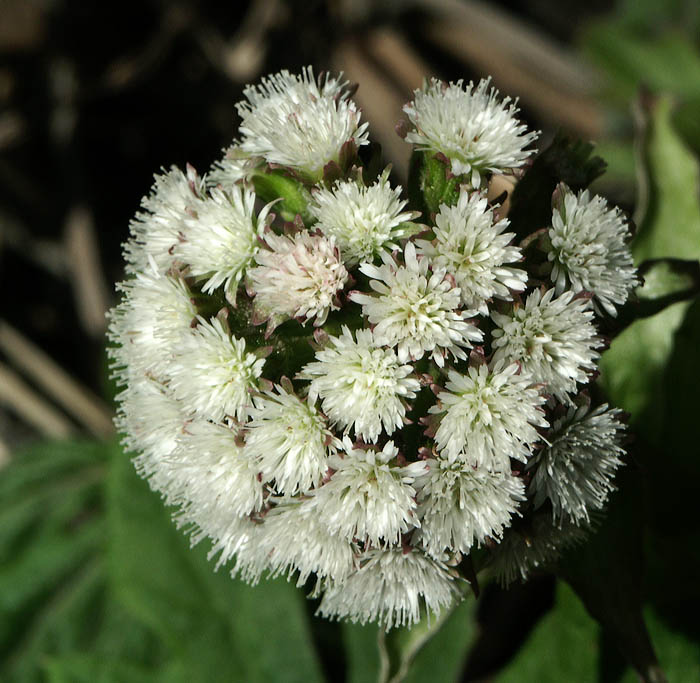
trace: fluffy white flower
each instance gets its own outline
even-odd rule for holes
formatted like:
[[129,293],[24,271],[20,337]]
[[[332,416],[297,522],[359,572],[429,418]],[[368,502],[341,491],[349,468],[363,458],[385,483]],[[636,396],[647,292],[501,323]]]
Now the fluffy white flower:
[[625,453],[620,444],[625,427],[618,419],[620,410],[611,409],[605,404],[591,410],[586,406],[570,408],[567,416],[555,422],[549,444],[528,465],[536,467],[529,489],[534,495],[535,506],[539,506],[547,500],[551,500],[555,522],[567,517],[575,524],[590,521],[590,512],[602,509],[615,487],[612,482],[617,469],[622,463],[620,457]]
[[348,540],[356,539],[376,546],[385,543],[398,544],[402,534],[419,524],[416,514],[416,492],[412,485],[416,478],[425,471],[425,463],[421,461],[405,465],[390,464],[400,453],[392,441],[388,441],[381,451],[374,448],[354,448],[346,436],[343,452],[331,457],[329,466],[335,471],[328,482],[314,491],[313,503],[318,520],[332,534]]
[[383,265],[379,267],[366,263],[360,267],[361,272],[371,278],[370,287],[379,295],[375,296],[354,292],[349,298],[362,305],[364,314],[373,326],[375,340],[379,343],[397,347],[399,361],[418,360],[428,351],[439,366],[443,367],[445,354],[449,351],[456,358],[467,359],[463,348],[471,348],[473,342],[483,340],[482,332],[467,320],[477,312],[468,310],[460,311],[460,289],[453,286],[444,269],[434,267],[429,273],[430,261],[426,256],[418,260],[414,244],[409,242],[404,249],[404,266],[398,265],[389,254],[382,254]]
[[187,167],[186,174],[173,165],[170,170],[154,176],[154,182],[150,194],[142,199],[142,207],[144,211],[137,214],[130,224],[131,239],[124,245],[124,253],[128,264],[127,269],[130,273],[148,269],[150,259],[155,263],[159,273],[164,273],[172,266],[174,247],[182,240],[186,230],[185,219],[204,194],[204,179],[200,178],[191,166]]
[[215,162],[206,176],[206,183],[208,187],[215,187],[220,186],[224,191],[234,185],[238,185],[248,182],[251,174],[256,165],[245,155],[237,144],[234,144],[225,150],[224,156]]
[[245,452],[262,474],[264,481],[271,481],[278,492],[288,495],[308,492],[318,484],[328,469],[328,455],[335,450],[335,442],[323,418],[312,404],[296,396],[290,386],[275,385],[276,392],[270,391],[254,398],[254,404],[250,409],[250,421],[246,425],[246,437]]
[[401,187],[391,188],[388,178],[386,172],[375,184],[366,187],[353,180],[337,182],[332,189],[319,189],[314,191],[309,210],[318,221],[314,226],[328,236],[335,238],[343,260],[350,268],[364,261],[370,262],[383,252],[398,248],[398,241],[414,232],[414,227],[406,223],[420,215],[416,212],[402,211],[407,201],[400,199]]
[[177,256],[188,265],[192,275],[205,280],[202,291],[208,294],[223,284],[228,300],[234,301],[238,285],[259,247],[259,237],[263,232],[270,205],[265,206],[256,217],[255,210],[255,192],[237,184],[224,189],[212,188],[209,196],[196,204],[194,214],[186,219],[187,237],[176,246]]
[[544,400],[534,386],[532,377],[528,373],[519,374],[519,365],[498,363],[491,368],[484,364],[477,367],[470,367],[465,375],[449,370],[445,391],[438,393],[438,403],[429,409],[429,413],[440,416],[435,438],[440,454],[452,461],[458,459],[475,467],[483,467],[498,472],[510,471],[510,458],[526,461],[534,443],[540,438],[535,426],[548,426],[539,408]]
[[241,119],[240,132],[241,136],[240,149],[249,155],[264,157],[268,162],[298,169],[316,180],[321,177],[324,166],[331,161],[338,161],[341,149],[345,143],[352,141],[358,147],[367,143],[367,123],[360,125],[360,113],[348,93],[347,82],[327,75],[317,81],[310,66],[299,75],[294,75],[285,70],[263,79],[260,85],[246,87],[243,93],[246,99],[235,106]]
[[593,325],[593,313],[586,298],[576,298],[570,290],[555,298],[553,288],[542,294],[542,290],[535,290],[527,298],[524,306],[515,306],[511,314],[492,313],[492,318],[498,327],[493,330],[494,360],[516,361],[536,379],[546,384],[547,391],[562,401],[568,401],[567,393],[576,391],[576,384],[589,382],[588,371],[595,369],[599,353],[594,350],[602,344]]
[[[255,555],[260,542],[262,525],[258,521],[254,521],[249,517],[235,517],[228,514],[220,514],[212,515],[210,510],[200,510],[194,507],[189,507],[186,511],[173,517],[180,528],[185,528],[190,537],[193,546],[209,538],[212,545],[207,557],[210,561],[216,558],[215,571],[236,557],[236,564],[231,572],[232,576],[236,576],[247,564],[248,558]],[[260,575],[249,577],[250,583],[255,583]],[[242,563],[239,558],[246,558]]]
[[148,479],[152,488],[159,491],[167,490],[172,480],[167,463],[168,459],[177,447],[179,438],[187,422],[187,418],[179,404],[165,386],[147,377],[134,377],[123,391],[117,397],[120,405],[115,423],[119,431],[124,434],[123,443],[125,450],[140,454],[133,460],[141,476]]
[[387,631],[394,627],[411,626],[419,621],[422,603],[431,612],[437,614],[460,597],[460,592],[444,564],[428,557],[417,550],[404,551],[404,549],[369,550],[362,558],[362,566],[354,572],[344,581],[330,584],[324,596],[318,611],[322,616],[330,618],[346,618],[355,623],[376,622]]
[[519,502],[525,500],[523,481],[507,473],[491,472],[484,468],[475,468],[460,461],[450,462],[441,458],[428,460],[428,472],[416,482],[419,492],[419,514],[421,522],[418,538],[423,548],[432,556],[440,557],[448,547],[453,551],[468,554],[474,543],[481,545],[487,537],[499,540],[505,527],[510,526],[511,516],[517,512]]
[[492,563],[494,574],[502,585],[506,586],[517,580],[526,580],[532,571],[546,567],[558,559],[563,551],[580,543],[586,536],[586,532],[581,528],[568,522],[558,526],[554,524],[550,514],[535,514],[531,520],[528,528],[507,528],[502,541],[493,550]]
[[552,264],[551,277],[558,295],[568,288],[575,292],[584,290],[595,294],[595,301],[612,316],[616,316],[616,305],[624,304],[631,290],[639,284],[631,252],[627,245],[630,235],[624,216],[618,207],[609,208],[605,199],[597,195],[592,197],[587,190],[575,194],[562,184],[558,188],[560,195],[554,209],[549,234],[551,249],[547,257]]
[[356,335],[357,342],[348,328],[343,325],[341,337],[330,337],[327,345],[316,353],[316,361],[307,364],[299,375],[300,379],[310,380],[309,399],[313,404],[320,395],[322,402],[322,408],[333,424],[346,428],[346,432],[353,426],[355,434],[368,442],[376,442],[383,428],[388,435],[403,424],[406,411],[404,399],[413,399],[420,387],[418,380],[410,376],[413,368],[409,365],[402,365],[393,349],[382,348],[375,340],[370,330],[357,330]]
[[110,348],[108,352],[112,360],[116,378],[124,384],[131,376],[148,374],[162,379],[166,378],[170,361],[182,335],[187,332],[197,313],[196,306],[192,302],[190,293],[184,281],[177,276],[160,275],[152,258],[146,271],[135,273],[134,277],[116,286],[123,295],[122,301],[109,313],[110,321],[108,335],[112,342],[119,345]]
[[255,384],[256,379],[260,377],[265,360],[245,351],[245,339],[232,337],[217,317],[209,322],[200,317],[198,325],[183,336],[171,368],[171,387],[177,399],[182,402],[185,409],[193,412],[206,419],[220,421],[225,417],[235,417],[241,421],[245,419],[250,405],[249,391]]
[[255,581],[266,569],[272,576],[291,575],[298,570],[297,585],[303,586],[312,573],[323,579],[342,580],[354,569],[356,548],[351,541],[330,533],[319,521],[309,501],[299,503],[287,501],[272,509],[265,517],[256,549],[244,554],[240,559],[238,569],[244,579]]
[[248,289],[255,297],[255,306],[258,317],[270,318],[274,321],[292,317],[301,319],[305,322],[313,318],[316,327],[324,323],[330,310],[338,310],[337,294],[344,286],[348,278],[348,272],[340,259],[340,255],[332,237],[327,239],[321,235],[313,235],[305,230],[290,237],[267,233],[264,239],[269,249],[259,249],[255,258],[258,265],[248,271]]
[[414,127],[406,136],[407,141],[416,145],[418,149],[442,153],[451,161],[452,171],[455,175],[471,174],[472,186],[478,187],[481,173],[501,171],[521,166],[533,151],[524,149],[538,137],[537,132],[528,132],[525,124],[520,123],[516,117],[518,110],[515,102],[508,96],[502,101],[498,101],[498,91],[490,87],[490,79],[482,80],[475,86],[472,81],[464,88],[462,80],[447,85],[434,77],[430,83],[414,92],[414,100],[403,107]]
[[487,302],[494,298],[511,300],[511,291],[523,291],[528,276],[524,270],[506,265],[521,260],[522,254],[517,246],[509,246],[515,234],[503,232],[510,225],[506,218],[496,221],[493,211],[488,205],[487,198],[478,193],[470,193],[463,189],[455,206],[442,205],[435,219],[436,226],[432,229],[436,237],[432,242],[417,240],[419,252],[429,256],[436,267],[445,269],[452,275],[461,291],[462,303],[469,308],[477,309],[485,315],[489,314]]
[[243,517],[261,509],[263,502],[263,485],[259,479],[255,463],[245,455],[240,443],[238,426],[222,426],[200,419],[188,422],[179,438],[178,447],[163,465],[168,467],[173,481],[169,489],[164,492],[169,503],[182,506],[185,510],[196,509],[200,515],[219,516]]

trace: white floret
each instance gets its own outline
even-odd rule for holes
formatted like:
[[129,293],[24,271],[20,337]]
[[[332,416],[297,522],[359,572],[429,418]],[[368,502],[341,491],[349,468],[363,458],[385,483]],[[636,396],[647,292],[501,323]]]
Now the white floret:
[[480,545],[488,539],[500,539],[504,529],[510,525],[512,515],[517,513],[519,503],[525,499],[523,481],[507,472],[492,472],[484,468],[475,468],[461,461],[450,461],[440,458],[427,460],[428,472],[415,483],[419,490],[419,515],[421,519],[421,527],[417,535],[421,546],[432,556],[439,557],[447,550],[468,554],[474,544]]
[[318,485],[328,468],[328,456],[336,450],[337,444],[324,419],[312,404],[300,398],[287,387],[276,385],[274,391],[268,391],[254,398],[254,404],[250,409],[250,421],[246,424],[245,453],[256,465],[265,481],[272,483],[276,491],[288,495],[305,494]]
[[380,343],[397,348],[399,362],[419,360],[428,351],[434,360],[441,368],[447,352],[459,359],[466,359],[465,348],[472,348],[472,342],[482,341],[483,333],[469,320],[477,311],[461,310],[460,288],[455,288],[444,269],[433,267],[427,257],[417,258],[415,247],[410,241],[404,249],[404,264],[400,265],[388,254],[382,255],[383,265],[379,267],[369,264],[360,265],[361,272],[371,278],[369,285],[377,293],[373,296],[354,291],[350,299],[362,305],[364,314],[372,325],[375,339]]
[[625,426],[618,419],[620,412],[604,404],[592,410],[585,406],[569,409],[568,415],[554,423],[548,445],[531,461],[530,466],[536,468],[528,491],[534,494],[534,502],[537,507],[547,500],[551,501],[555,521],[567,519],[576,524],[589,523],[591,513],[602,509],[615,488],[613,481],[616,471],[622,464],[621,456],[625,454],[621,444]]
[[259,318],[277,320],[294,317],[305,322],[314,318],[314,325],[319,326],[324,323],[330,311],[339,309],[338,295],[348,281],[348,273],[340,258],[339,252],[332,237],[328,239],[321,235],[315,235],[302,231],[291,237],[269,233],[263,238],[267,248],[261,248],[257,253],[255,259],[257,265],[248,270],[248,289],[255,297],[255,307]]
[[460,288],[462,303],[467,307],[488,316],[488,303],[493,299],[511,300],[513,291],[518,292],[525,289],[527,278],[525,270],[508,265],[522,260],[522,251],[511,243],[515,234],[504,232],[510,224],[506,218],[497,220],[485,196],[462,189],[457,203],[452,206],[442,204],[435,218],[434,241],[417,240],[418,252],[430,257],[436,268],[443,268],[454,277],[456,285]]
[[516,118],[518,110],[515,102],[508,97],[499,102],[498,91],[490,86],[490,79],[481,80],[477,85],[470,81],[465,87],[462,79],[448,85],[434,78],[422,88],[414,91],[414,100],[403,107],[413,127],[406,137],[407,142],[415,144],[418,149],[441,153],[450,160],[453,175],[470,175],[472,185],[477,188],[481,182],[481,176],[488,172],[498,172],[522,166],[534,150],[526,149],[539,135],[535,132],[528,132],[527,127]]
[[434,438],[441,455],[451,461],[459,460],[477,467],[485,467],[491,471],[502,472],[510,471],[510,458],[526,462],[533,446],[540,438],[536,428],[548,425],[540,409],[544,399],[534,385],[532,376],[526,373],[520,374],[518,364],[497,363],[491,368],[486,365],[469,368],[465,375],[450,369],[444,391],[438,393],[438,403],[428,411],[440,419]]
[[245,339],[233,337],[218,318],[208,321],[200,317],[197,326],[183,336],[170,369],[172,391],[178,400],[182,402],[183,409],[219,423],[225,417],[237,418],[240,422],[246,418],[251,403],[250,390],[256,385],[256,381],[261,375],[265,360],[246,350]]
[[267,162],[297,169],[314,180],[319,180],[327,163],[334,161],[338,163],[342,146],[351,142],[358,147],[368,143],[367,124],[360,124],[361,113],[348,95],[347,82],[328,75],[316,80],[311,67],[306,67],[300,75],[294,75],[285,70],[262,79],[259,85],[247,86],[243,93],[246,99],[235,106],[241,119],[240,132],[240,149],[248,155],[263,157]]
[[616,307],[625,303],[630,293],[639,283],[631,252],[627,244],[631,236],[623,214],[617,207],[609,208],[605,199],[597,195],[592,197],[587,190],[574,194],[565,184],[560,184],[558,190],[560,194],[554,208],[549,236],[551,248],[547,257],[552,264],[551,278],[558,295],[570,288],[572,292],[587,291],[595,295],[594,303],[613,316],[617,315]]
[[541,290],[536,290],[527,297],[524,306],[515,306],[510,314],[492,312],[492,317],[497,327],[493,331],[494,361],[517,362],[537,380],[546,384],[546,390],[561,401],[568,402],[568,393],[575,393],[578,384],[586,384],[589,380],[589,373],[595,369],[599,354],[596,350],[602,343],[593,324],[593,313],[588,299],[575,297],[573,292],[565,292],[557,298],[553,288],[543,294]]
[[309,400],[313,402],[320,397],[323,410],[333,425],[338,425],[348,431],[352,428],[357,436],[368,442],[375,442],[383,429],[389,436],[403,424],[406,412],[405,400],[414,398],[420,387],[418,380],[411,376],[413,370],[411,366],[400,362],[395,352],[378,344],[370,330],[358,330],[354,338],[349,329],[344,325],[341,337],[331,337],[325,347],[316,352],[316,361],[306,364],[299,375],[300,379],[310,380]]
[[366,187],[353,180],[339,181],[330,189],[319,189],[315,191],[309,209],[317,221],[314,227],[329,237],[333,237],[340,250],[343,261],[350,268],[362,262],[371,262],[378,256],[398,248],[398,241],[415,232],[415,227],[410,223],[419,213],[403,210],[407,202],[401,199],[401,187],[391,188],[388,179],[388,174],[384,173],[378,181]]
[[387,631],[395,627],[409,627],[420,621],[422,606],[430,614],[438,614],[460,598],[460,593],[454,580],[443,563],[431,559],[417,549],[399,549],[370,550],[361,557],[361,566],[344,581],[330,584],[326,591],[318,611],[320,615],[329,618],[348,619],[354,623],[375,622]]
[[396,460],[399,452],[392,441],[388,441],[382,450],[371,448],[354,448],[346,436],[343,443],[343,450],[331,457],[329,465],[334,471],[328,482],[314,491],[313,504],[319,522],[327,528],[330,533],[348,541],[354,539],[373,545],[398,544],[402,535],[419,524],[416,514],[416,492],[413,486],[416,477],[425,471],[425,464],[421,461],[401,466]]
[[237,287],[260,246],[259,238],[263,233],[270,205],[265,206],[256,216],[255,207],[255,192],[238,184],[225,189],[212,188],[209,195],[197,203],[192,214],[186,220],[187,229],[186,238],[177,244],[176,254],[189,268],[191,275],[203,281],[202,291],[209,294],[223,285],[227,298],[235,304]]

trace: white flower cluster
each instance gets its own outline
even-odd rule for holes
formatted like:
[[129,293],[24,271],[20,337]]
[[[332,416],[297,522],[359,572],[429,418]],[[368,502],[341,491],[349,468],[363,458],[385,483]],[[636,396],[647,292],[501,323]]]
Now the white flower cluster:
[[[314,576],[320,615],[393,627],[414,624],[425,610],[439,612],[464,594],[461,560],[483,546],[506,581],[522,575],[555,556],[570,528],[578,529],[607,502],[623,454],[618,411],[604,406],[589,408],[584,395],[600,354],[595,316],[615,313],[636,283],[621,215],[600,199],[559,187],[544,258],[519,245],[506,217],[486,200],[488,175],[523,166],[536,135],[515,118],[515,104],[499,99],[487,80],[475,85],[429,83],[406,108],[412,127],[407,137],[427,159],[444,156],[446,175],[460,177],[459,193],[424,219],[389,181],[389,171],[367,178],[358,151],[367,141],[367,130],[344,82],[329,75],[317,81],[309,67],[298,77],[282,71],[247,89],[239,109],[241,137],[205,177],[173,168],[157,177],[125,247],[129,279],[120,285],[122,300],[109,316],[114,373],[122,385],[118,424],[142,474],[178,510],[177,521],[191,530],[194,543],[208,537],[218,564],[232,562],[232,573],[254,583],[264,576],[293,575],[301,586]],[[278,200],[287,201],[287,189],[307,203],[292,223],[277,217],[269,187],[279,187]],[[516,521],[536,513],[541,534],[526,543]],[[264,202],[255,191],[260,179],[267,181]]]

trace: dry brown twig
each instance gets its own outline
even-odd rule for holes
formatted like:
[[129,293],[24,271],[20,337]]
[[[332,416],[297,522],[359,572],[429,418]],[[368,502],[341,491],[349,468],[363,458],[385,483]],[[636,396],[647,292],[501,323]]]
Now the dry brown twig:
[[52,438],[66,438],[77,432],[71,422],[23,381],[21,377],[4,364],[0,363],[0,403],[31,425],[35,427],[41,435]]
[[105,314],[109,306],[108,290],[101,266],[92,215],[87,206],[77,205],[71,209],[66,220],[64,237],[68,266],[72,276],[77,313],[85,330],[90,336],[97,337],[103,335],[105,330]]
[[[0,349],[13,364],[28,376],[92,434],[99,437],[104,437],[113,433],[112,414],[110,410],[102,401],[69,375],[39,348],[5,321],[0,320]],[[20,397],[21,405],[14,405],[15,393],[0,382],[4,389],[2,400],[31,424],[37,425],[23,408],[32,404],[40,406],[42,415],[49,415],[49,424],[57,431],[49,436],[65,436],[75,431],[67,420],[62,421],[55,419],[56,411],[30,389],[21,389],[21,379],[13,374],[7,367],[4,371],[15,387],[20,386]],[[67,424],[71,427],[68,431],[57,433]]]

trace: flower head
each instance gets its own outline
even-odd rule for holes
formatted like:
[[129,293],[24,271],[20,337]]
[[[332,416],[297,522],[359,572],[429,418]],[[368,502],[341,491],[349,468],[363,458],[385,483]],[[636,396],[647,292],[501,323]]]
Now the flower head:
[[413,226],[406,224],[418,216],[416,212],[402,211],[406,204],[400,197],[401,187],[391,188],[386,172],[375,184],[366,187],[353,180],[337,182],[333,189],[317,189],[313,195],[313,201],[309,208],[317,220],[315,227],[329,237],[334,237],[346,266],[351,267],[365,261],[370,262],[383,253],[398,248],[398,240],[408,236],[414,231]]
[[349,540],[355,539],[376,546],[384,544],[397,544],[402,534],[419,525],[416,515],[416,492],[412,485],[418,475],[425,471],[425,464],[421,461],[403,466],[395,462],[399,452],[392,441],[388,441],[381,451],[377,448],[354,448],[348,437],[344,437],[342,451],[330,459],[330,467],[334,471],[329,481],[314,491],[313,502],[317,517],[332,535]]
[[311,574],[315,574],[319,579],[341,581],[355,568],[356,546],[349,540],[330,533],[318,518],[310,501],[298,502],[291,499],[286,499],[267,513],[255,546],[241,556],[237,570],[249,581],[257,581],[262,573],[267,570],[271,576],[286,575],[290,577],[298,571],[297,586],[303,586]]
[[337,296],[347,282],[348,272],[340,259],[340,255],[332,237],[327,239],[321,235],[315,235],[302,231],[290,237],[266,233],[264,240],[269,249],[260,249],[255,256],[257,266],[248,270],[250,293],[255,294],[255,307],[260,317],[274,320],[295,317],[307,321],[314,317],[317,326],[324,324],[329,311],[338,309]]
[[328,467],[328,457],[336,448],[335,441],[323,418],[309,401],[300,399],[292,390],[291,386],[274,385],[275,391],[267,391],[253,399],[253,405],[250,409],[250,421],[246,424],[245,451],[247,457],[254,462],[264,481],[271,482],[277,492],[289,495],[306,493],[319,484]]
[[152,268],[148,261],[155,263],[156,270],[160,273],[165,273],[173,264],[173,250],[186,233],[186,219],[192,209],[204,194],[204,182],[190,165],[185,172],[174,166],[170,170],[154,176],[154,183],[150,194],[143,198],[141,204],[144,211],[137,214],[130,224],[131,239],[125,244],[125,255],[130,273]]
[[511,516],[517,511],[519,501],[525,500],[523,481],[508,473],[492,472],[484,468],[477,468],[458,460],[452,462],[442,458],[427,460],[428,472],[415,484],[419,489],[419,512],[421,527],[418,536],[421,545],[431,556],[439,557],[448,549],[468,555],[474,543],[481,545],[487,538],[500,539],[504,528],[510,525]]
[[[517,121],[514,101],[499,101],[489,82],[426,85],[406,108],[412,126],[407,138],[419,148],[409,176],[409,201],[431,208],[421,226],[385,170],[379,177],[357,148],[367,142],[367,129],[341,77],[315,78],[310,68],[295,76],[283,71],[245,89],[245,100],[236,106],[243,124],[234,141],[205,177],[173,168],[160,174],[134,222],[126,249],[128,279],[119,285],[123,299],[109,315],[112,370],[121,387],[117,423],[140,474],[176,509],[172,519],[196,542],[211,541],[209,557],[249,583],[282,575],[322,597],[320,614],[391,627],[413,625],[423,613],[438,612],[461,597],[458,579],[472,573],[468,557],[479,550],[474,569],[490,556],[497,575],[508,581],[548,562],[579,537],[613,490],[613,477],[622,460],[622,428],[617,410],[587,407],[586,391],[575,394],[595,369],[600,344],[594,320],[623,303],[637,281],[627,248],[624,220],[600,198],[558,187],[551,229],[538,230],[517,246],[503,207],[491,207],[481,190],[493,171],[515,180],[513,169],[526,163],[535,134]],[[523,168],[518,214],[535,209]],[[551,271],[554,287],[537,289]]]
[[261,509],[263,505],[263,486],[254,462],[244,454],[239,439],[240,426],[222,426],[199,418],[188,422],[178,440],[178,447],[169,457],[169,467],[173,476],[168,488],[163,491],[169,503],[180,505],[185,514],[187,509],[194,508],[201,514],[216,516],[243,517]]
[[387,630],[397,626],[411,626],[420,619],[421,603],[424,602],[426,609],[437,614],[453,602],[459,594],[454,581],[444,564],[428,557],[417,550],[406,551],[399,549],[369,550],[361,559],[361,566],[341,582],[329,584],[318,611],[322,616],[348,619],[355,623],[376,622]]
[[620,412],[604,404],[592,410],[585,406],[570,408],[567,416],[555,422],[548,445],[529,463],[530,468],[536,466],[529,490],[534,493],[535,505],[541,505],[547,499],[551,501],[555,520],[566,518],[576,524],[590,521],[590,512],[602,509],[614,488],[613,481],[616,469],[622,464],[621,457],[625,452],[620,445],[625,428],[618,418]]
[[560,294],[569,287],[573,292],[588,291],[595,295],[594,301],[612,316],[616,315],[616,305],[624,304],[631,290],[639,284],[630,249],[626,246],[630,235],[622,212],[616,207],[608,208],[606,200],[599,196],[591,197],[587,189],[574,195],[565,184],[558,187],[559,195],[555,203],[549,235],[551,246],[548,257],[552,265],[551,279],[555,284],[556,293]]
[[159,274],[155,261],[151,259],[148,268],[135,273],[133,277],[117,286],[123,294],[123,299],[109,314],[110,322],[108,334],[111,341],[121,346],[112,346],[109,351],[116,377],[122,384],[127,383],[130,376],[148,374],[153,377],[167,379],[169,364],[183,334],[187,333],[197,313],[186,284],[180,277]]
[[250,177],[255,168],[255,163],[240,149],[239,145],[235,143],[226,149],[223,157],[215,162],[206,176],[206,183],[208,187],[220,187],[225,191],[234,185],[244,184],[250,181]]
[[378,342],[392,347],[397,346],[399,362],[413,361],[422,358],[425,352],[431,352],[432,357],[439,366],[444,365],[444,356],[448,351],[456,358],[467,359],[463,348],[471,348],[473,342],[482,341],[483,335],[468,319],[477,312],[460,309],[460,289],[453,287],[444,269],[435,268],[429,273],[430,261],[426,256],[418,260],[414,244],[409,242],[404,249],[404,265],[398,265],[389,254],[382,255],[383,265],[379,267],[366,263],[360,267],[361,272],[371,278],[370,286],[378,295],[371,295],[355,292],[349,298],[362,305],[364,314],[373,326],[374,337]]
[[343,326],[342,336],[329,338],[329,342],[324,348],[316,352],[316,361],[306,364],[298,378],[310,380],[309,399],[313,402],[320,396],[323,410],[332,423],[346,428],[346,433],[352,426],[356,435],[368,442],[375,442],[383,429],[389,435],[402,425],[406,410],[404,399],[413,399],[419,387],[419,381],[411,376],[412,367],[401,363],[393,350],[381,347],[370,330],[357,330],[355,339],[347,327]]
[[471,81],[465,88],[462,80],[447,85],[434,77],[424,88],[414,91],[414,100],[403,107],[414,129],[405,136],[407,141],[416,144],[418,149],[442,153],[451,161],[452,171],[455,175],[471,174],[472,185],[477,188],[481,181],[481,174],[520,167],[533,151],[524,149],[537,138],[537,133],[527,131],[527,127],[516,119],[517,105],[508,96],[502,101],[498,101],[498,91],[490,87],[490,79],[482,80],[476,85]]
[[298,169],[316,180],[320,177],[326,164],[339,160],[340,151],[345,143],[352,142],[358,147],[367,143],[367,124],[360,124],[360,113],[348,93],[347,82],[327,75],[317,81],[310,66],[299,75],[294,75],[285,70],[262,79],[261,84],[246,87],[243,93],[246,99],[235,106],[241,119],[240,132],[241,136],[240,149],[248,155],[263,157],[267,162]]
[[550,288],[544,295],[541,290],[536,290],[528,296],[524,306],[514,307],[511,315],[492,312],[492,318],[498,327],[493,332],[494,359],[521,363],[523,369],[546,384],[548,391],[560,400],[567,401],[567,394],[575,391],[577,383],[586,383],[589,378],[587,373],[594,369],[599,354],[595,349],[601,345],[592,321],[594,316],[586,298],[575,298],[571,291],[554,298],[554,290]]
[[256,217],[254,205],[256,197],[254,191],[234,184],[225,190],[213,187],[210,191],[210,196],[196,204],[193,215],[186,218],[187,236],[175,249],[179,258],[187,264],[192,275],[205,280],[202,291],[208,294],[224,284],[228,300],[235,301],[237,287],[259,247],[258,237],[262,235],[269,208],[268,204]]
[[434,241],[416,240],[419,252],[430,257],[435,266],[451,273],[460,289],[462,302],[467,308],[479,310],[484,315],[488,314],[487,302],[494,298],[511,300],[511,292],[524,290],[528,275],[524,270],[506,265],[521,260],[522,254],[518,247],[509,246],[514,237],[513,233],[504,233],[509,223],[507,219],[496,220],[493,211],[488,205],[486,197],[478,193],[470,193],[463,189],[455,206],[442,205],[435,218]]
[[184,335],[170,369],[170,385],[175,395],[187,409],[206,419],[219,421],[226,417],[244,420],[250,406],[249,391],[261,375],[265,360],[245,351],[246,343],[244,339],[232,337],[219,318],[215,318],[210,322],[200,317],[197,326]]
[[532,376],[526,373],[519,374],[518,364],[498,363],[491,368],[484,364],[477,367],[470,367],[465,375],[449,369],[446,390],[438,393],[438,403],[428,411],[440,417],[435,439],[441,455],[451,461],[459,460],[466,463],[498,472],[510,471],[510,458],[526,461],[532,446],[540,437],[535,427],[548,425],[538,407],[545,401],[534,386]]

